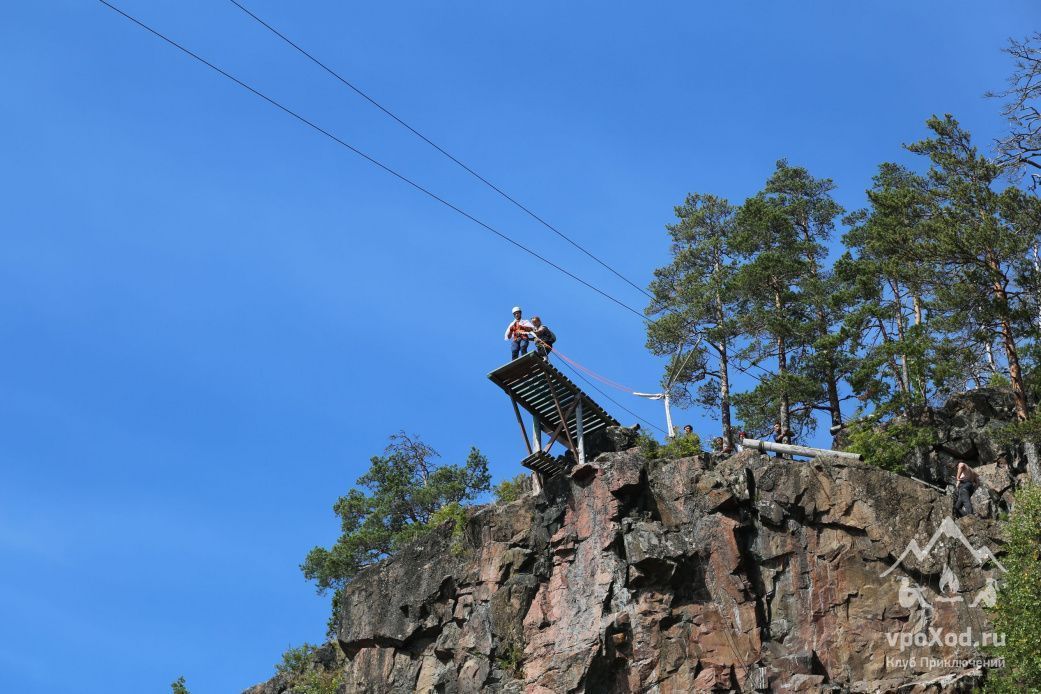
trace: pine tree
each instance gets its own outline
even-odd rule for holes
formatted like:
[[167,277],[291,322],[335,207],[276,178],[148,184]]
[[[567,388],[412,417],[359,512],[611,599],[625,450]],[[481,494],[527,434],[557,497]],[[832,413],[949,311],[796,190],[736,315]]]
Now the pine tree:
[[[867,193],[871,208],[849,216],[851,227],[842,240],[850,250],[836,264],[837,272],[852,289],[856,304],[848,311],[845,323],[853,338],[858,357],[850,381],[862,401],[873,404],[876,419],[896,414],[917,421],[928,415],[931,399],[950,390],[950,374],[963,372],[968,355],[942,336],[928,318],[935,288],[942,278],[937,261],[931,256],[928,240],[931,197],[926,179],[897,164],[883,163],[873,180],[874,185]],[[944,362],[959,356],[955,363]]]
[[[823,256],[816,220],[810,221],[808,207],[787,189],[788,177],[796,172],[781,160],[765,189],[745,202],[737,213],[734,246],[741,260],[732,283],[744,302],[739,329],[749,340],[738,356],[741,360],[765,372],[754,390],[733,396],[739,416],[751,430],[766,430],[776,420],[785,432],[790,429],[798,436],[815,425],[811,410],[820,390],[819,385],[799,372],[820,329],[819,314],[801,288],[813,274],[813,263]],[[763,370],[761,362],[776,359],[776,371]],[[802,228],[796,223],[800,218],[808,224]]]
[[316,582],[319,592],[332,588],[341,589],[361,568],[376,563],[443,522],[463,515],[460,504],[472,500],[491,487],[487,460],[476,448],[472,449],[464,465],[438,465],[433,461],[439,454],[418,438],[401,432],[392,436],[384,455],[371,457],[369,471],[356,481],[369,492],[354,488],[336,502],[332,510],[340,517],[342,534],[332,548],[315,547],[308,553],[301,568],[306,578]]
[[931,207],[927,251],[949,280],[937,288],[937,300],[945,309],[949,325],[962,325],[966,335],[983,348],[999,341],[1014,398],[1017,419],[1026,420],[1029,408],[1019,344],[1034,332],[1035,293],[1029,290],[1033,269],[1026,256],[1038,239],[1039,230],[1028,222],[1035,218],[1038,201],[1013,186],[997,191],[1001,169],[996,163],[982,156],[972,144],[970,134],[949,114],[941,118],[933,117],[927,123],[934,136],[908,146],[908,150],[928,157],[931,164],[929,172]]
[[1009,131],[997,140],[998,162],[1002,165],[1018,171],[1029,169],[1034,171],[1041,170],[1041,70],[1041,32],[1035,32],[1023,40],[1010,39],[1009,44],[1004,50],[1015,60],[1015,68],[1008,80],[1008,88],[996,93],[988,93],[988,96],[1007,99],[1001,113],[1007,119]]
[[835,186],[832,179],[816,179],[803,167],[792,166],[781,160],[767,183],[764,191],[787,219],[800,241],[792,250],[803,258],[803,273],[796,281],[799,301],[804,304],[810,323],[808,337],[810,343],[800,370],[805,381],[820,383],[822,391],[816,403],[806,403],[811,407],[827,412],[835,429],[841,428],[843,422],[839,384],[849,369],[851,360],[845,348],[848,342],[848,334],[840,328],[848,299],[838,279],[827,266],[825,243],[830,239],[838,220],[845,211],[831,198]]
[[654,297],[646,312],[660,317],[648,327],[648,348],[655,354],[672,356],[666,368],[666,386],[671,382],[678,405],[697,404],[719,411],[723,439],[728,449],[733,443],[730,386],[730,353],[736,330],[734,315],[737,310],[730,285],[736,268],[730,244],[734,229],[735,208],[726,200],[712,195],[691,194],[674,210],[679,222],[666,227],[672,239],[672,263],[657,270],[651,288]]

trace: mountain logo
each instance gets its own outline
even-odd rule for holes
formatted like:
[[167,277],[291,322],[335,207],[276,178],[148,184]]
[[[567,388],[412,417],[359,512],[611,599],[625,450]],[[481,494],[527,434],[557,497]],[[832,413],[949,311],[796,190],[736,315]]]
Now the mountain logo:
[[[952,518],[948,516],[943,521],[924,546],[919,545],[916,539],[912,539],[898,558],[887,570],[880,574],[880,578],[884,578],[893,572],[911,555],[920,562],[928,557],[941,539],[945,537],[960,542],[968,551],[978,565],[983,566],[990,562],[1003,573],[1007,571],[988,546],[974,547]],[[902,577],[899,593],[899,602],[902,607],[910,608],[917,604],[923,609],[922,622],[924,624],[933,610],[933,603],[954,603],[966,600],[960,593],[960,581],[955,573],[945,562],[939,582],[939,594],[929,601],[922,587],[911,581],[906,577]],[[975,607],[981,604],[990,608],[995,604],[997,595],[997,581],[993,578],[988,578],[986,584],[975,596],[969,606]]]

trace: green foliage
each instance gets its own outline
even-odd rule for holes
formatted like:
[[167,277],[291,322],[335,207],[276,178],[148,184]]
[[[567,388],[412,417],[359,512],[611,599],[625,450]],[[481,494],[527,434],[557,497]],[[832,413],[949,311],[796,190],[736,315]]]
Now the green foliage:
[[917,449],[928,446],[934,441],[935,433],[932,429],[902,420],[892,421],[883,426],[878,425],[877,420],[867,418],[850,423],[847,427],[848,443],[845,449],[863,455],[867,463],[893,472],[902,473],[906,471],[905,464],[911,460]]
[[186,686],[186,681],[184,676],[180,676],[177,680],[171,683],[172,694],[190,694],[190,692]]
[[1027,255],[1039,241],[1038,219],[1041,215],[1041,201],[1014,186],[1000,188],[1003,167],[978,152],[968,132],[950,115],[928,119],[931,137],[907,146],[909,150],[929,158],[929,183],[930,213],[925,247],[930,262],[944,271],[944,281],[936,285],[937,306],[942,309],[945,329],[977,347],[980,355],[989,350],[996,339],[1001,346],[1020,420],[1028,416],[1019,345],[1027,335],[1036,334],[1036,272]]
[[736,208],[723,198],[695,193],[687,196],[683,204],[675,208],[677,223],[667,226],[671,239],[672,262],[655,271],[655,279],[651,285],[653,296],[647,312],[658,316],[656,320],[648,324],[648,350],[657,355],[671,357],[666,365],[663,386],[670,389],[674,401],[681,407],[696,405],[714,410],[720,414],[723,438],[731,438],[729,383],[730,379],[729,352],[737,335],[741,299],[732,286],[736,264],[732,246]]
[[450,550],[454,555],[458,556],[465,552],[465,530],[467,515],[465,508],[457,502],[453,502],[444,506],[433,514],[427,524],[428,528],[435,528],[449,522],[452,526]]
[[1015,493],[1013,511],[1004,530],[1006,541],[1006,555],[1003,560],[1007,571],[1002,577],[992,614],[995,634],[1004,634],[1004,645],[991,648],[991,655],[1005,659],[1005,667],[1001,670],[993,672],[987,683],[987,690],[999,692],[1041,691],[1041,650],[1038,645],[1041,634],[1041,486],[1025,486]]
[[[419,440],[402,432],[392,436],[384,455],[371,458],[370,470],[356,481],[366,490],[352,489],[334,505],[334,512],[340,517],[342,535],[332,548],[315,547],[308,554],[301,568],[306,578],[315,581],[319,592],[344,586],[360,569],[377,562],[449,519],[457,517],[459,506],[489,490],[490,482],[487,460],[476,448],[472,448],[464,465],[435,465],[436,451]],[[441,511],[454,506],[453,510]]]
[[282,658],[282,662],[276,665],[276,672],[286,680],[290,686],[288,691],[294,694],[336,694],[342,683],[342,673],[338,671],[328,671],[316,664],[315,656],[318,650],[318,646],[307,643],[297,647],[287,649]]
[[[737,206],[708,193],[691,193],[675,211],[677,222],[667,227],[671,240],[671,263],[655,271],[647,347],[667,359],[665,383],[678,407],[700,406],[717,410],[725,439],[730,434],[731,407],[748,431],[768,431],[777,420],[799,440],[814,430],[822,413],[836,426],[843,422],[842,401],[854,396],[873,419],[871,426],[892,425],[888,445],[867,429],[860,432],[861,443],[871,443],[875,462],[895,469],[918,436],[911,427],[931,422],[931,411],[956,392],[988,383],[1012,387],[1018,420],[1029,417],[1032,402],[1041,400],[1041,352],[1038,307],[1041,302],[1041,198],[1009,183],[1003,163],[980,153],[968,132],[950,115],[928,119],[928,137],[906,147],[920,156],[918,171],[893,163],[881,163],[868,194],[869,208],[848,214],[832,198],[836,185],[782,159],[760,191]],[[1009,49],[1028,64],[1030,75],[1041,75],[1041,33]],[[846,252],[829,264],[829,242],[841,222]],[[751,388],[734,389],[730,369],[737,369],[755,380]],[[643,440],[644,455],[656,457],[655,444]],[[1029,100],[1041,94],[1039,87],[1030,89]]]
[[837,261],[836,270],[852,293],[853,303],[844,320],[859,358],[849,376],[850,385],[861,401],[881,417],[900,416],[910,419],[919,418],[930,403],[961,387],[975,354],[947,342],[933,317],[938,313],[935,292],[944,275],[929,249],[931,211],[933,203],[927,179],[895,163],[882,163],[867,194],[871,208],[850,215],[851,228],[842,239],[850,250]]
[[992,434],[993,441],[1000,445],[1016,445],[1024,441],[1030,441],[1036,443],[1041,443],[1041,415],[1036,413],[1025,421],[1019,422],[1012,422],[998,428]]
[[1007,376],[1000,373],[993,373],[988,380],[987,385],[994,388],[1006,388],[1010,386],[1010,382]]
[[671,439],[660,449],[659,453],[660,457],[673,459],[696,456],[703,452],[702,450],[700,437],[694,433],[684,436],[678,436]]
[[496,658],[497,665],[502,670],[515,678],[522,678],[524,674],[523,670],[524,658],[524,653],[521,647],[513,643],[502,645]]
[[329,617],[327,623],[326,637],[330,640],[335,639],[339,628],[340,618],[342,614],[344,606],[343,602],[344,594],[344,587],[334,589],[331,601],[331,608]]
[[640,434],[637,439],[637,447],[644,459],[649,460],[657,459],[659,456],[659,451],[661,444],[653,437],[646,434]]
[[308,672],[291,689],[292,694],[337,694],[343,682],[343,674],[339,672],[328,672],[315,669]]
[[761,191],[744,203],[736,213],[733,247],[738,259],[732,287],[743,299],[739,333],[744,341],[736,354],[738,361],[755,366],[757,386],[751,391],[733,396],[738,416],[751,431],[769,429],[776,420],[799,437],[815,428],[814,411],[828,411],[834,424],[842,421],[839,383],[854,361],[848,349],[851,337],[841,326],[850,297],[835,273],[826,265],[827,243],[843,210],[831,197],[836,185],[829,179],[813,177],[806,169],[781,160]]
[[668,440],[664,445],[659,443],[656,439],[647,435],[640,435],[636,444],[642,455],[646,460],[665,459],[675,459],[695,456],[702,453],[700,437],[696,434],[692,434],[685,436],[678,436]]
[[528,487],[529,481],[529,475],[526,473],[521,473],[512,479],[503,481],[494,487],[493,491],[497,503],[502,504],[508,504],[522,497]]
[[290,647],[283,653],[281,662],[276,665],[276,670],[277,674],[291,676],[304,674],[312,663],[318,646],[306,642],[298,647]]

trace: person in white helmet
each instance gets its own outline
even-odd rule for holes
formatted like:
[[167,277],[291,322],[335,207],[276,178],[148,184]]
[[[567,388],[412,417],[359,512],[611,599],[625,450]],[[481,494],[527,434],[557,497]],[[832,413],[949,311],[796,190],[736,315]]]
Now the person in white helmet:
[[513,316],[513,321],[508,325],[504,339],[511,342],[511,349],[512,359],[516,359],[519,355],[526,354],[529,346],[530,338],[530,334],[534,327],[531,322],[522,318],[522,308],[516,305],[512,310]]

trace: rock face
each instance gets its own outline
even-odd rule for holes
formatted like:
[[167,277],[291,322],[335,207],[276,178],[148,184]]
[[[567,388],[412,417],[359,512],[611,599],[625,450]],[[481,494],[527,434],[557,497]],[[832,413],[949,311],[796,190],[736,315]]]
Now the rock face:
[[973,499],[974,506],[978,503],[989,512],[1008,511],[1012,482],[1015,477],[1030,477],[1036,483],[1041,483],[1041,469],[1038,465],[1038,453],[1034,446],[1025,442],[1017,445],[1000,444],[994,436],[998,430],[1014,421],[1014,400],[1010,390],[999,388],[981,388],[952,396],[941,409],[934,411],[936,442],[916,460],[908,461],[908,467],[913,475],[931,483],[942,485],[951,484],[958,462],[965,462],[977,470],[985,487],[977,491]]
[[[601,454],[582,475],[549,481],[541,493],[510,504],[484,507],[471,515],[461,538],[445,526],[380,565],[363,570],[347,587],[338,635],[345,692],[682,692],[716,690],[763,691],[968,691],[982,675],[973,662],[989,632],[985,606],[1001,573],[997,521],[976,516],[949,521],[951,498],[922,483],[866,465],[832,460],[792,461],[746,452],[733,456],[646,461],[634,450]],[[279,694],[274,680],[253,691]]]

